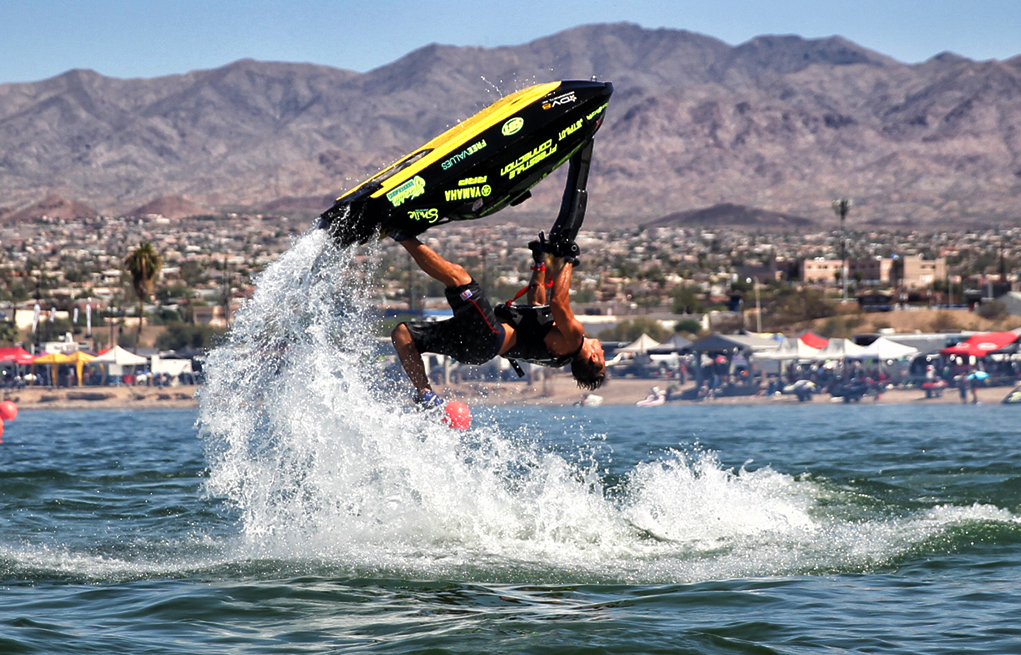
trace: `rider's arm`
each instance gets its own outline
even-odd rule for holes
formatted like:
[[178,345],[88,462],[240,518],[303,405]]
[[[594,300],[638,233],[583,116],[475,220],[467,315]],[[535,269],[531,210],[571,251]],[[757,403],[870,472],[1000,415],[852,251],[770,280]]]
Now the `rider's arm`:
[[551,340],[547,343],[558,356],[573,353],[581,344],[584,337],[584,329],[580,321],[576,318],[570,305],[570,288],[573,269],[573,264],[564,262],[562,258],[554,259],[554,280],[549,304],[555,321],[555,329],[546,337]]
[[529,305],[542,305],[546,304],[547,291],[546,290],[546,265],[542,262],[534,262],[532,266],[532,274],[527,293],[526,300]]

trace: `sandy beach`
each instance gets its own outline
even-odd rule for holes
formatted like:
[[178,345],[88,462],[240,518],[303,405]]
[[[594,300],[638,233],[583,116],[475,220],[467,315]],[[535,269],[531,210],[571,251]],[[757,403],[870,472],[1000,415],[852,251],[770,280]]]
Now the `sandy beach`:
[[27,387],[20,389],[4,389],[1,399],[13,401],[21,411],[64,409],[132,409],[187,408],[197,407],[196,386],[185,386],[162,388],[139,386],[56,388],[40,387]]
[[[197,406],[196,386],[182,386],[162,388],[138,386],[52,388],[36,387],[3,390],[2,399],[15,402],[21,411],[65,409],[150,409],[193,408]],[[556,376],[543,383],[529,385],[523,382],[478,383],[474,382],[435,388],[437,392],[447,398],[463,400],[470,405],[526,405],[569,406],[581,401],[583,393],[568,376]],[[633,405],[647,396],[654,385],[667,386],[657,380],[639,379],[613,379],[596,393],[604,398],[603,405]],[[862,403],[911,404],[961,403],[958,390],[950,388],[940,398],[926,398],[924,391],[917,389],[896,389],[887,391],[876,399],[867,396]],[[794,395],[778,396],[741,396],[723,397],[701,402],[722,405],[775,404],[799,404]],[[1010,387],[978,388],[977,397],[981,404],[999,404],[1010,391]],[[811,399],[813,403],[843,402],[826,394],[818,394]],[[668,405],[695,404],[695,401],[673,400]]]
[[[469,404],[508,405],[545,405],[558,406],[573,405],[581,400],[583,393],[569,376],[556,376],[548,381],[545,388],[540,384],[531,386],[518,382],[472,386],[464,385],[452,386],[449,390],[437,388],[438,392],[446,397],[461,399]],[[603,405],[632,405],[646,398],[654,385],[665,388],[669,382],[647,379],[629,379],[612,379],[595,393],[603,397]],[[941,397],[926,398],[922,389],[896,389],[885,392],[877,398],[867,396],[862,403],[911,404],[961,403],[957,388],[948,388]],[[795,395],[764,396],[730,396],[716,398],[710,401],[673,400],[666,405],[687,405],[709,403],[719,405],[800,404]],[[1010,387],[978,388],[977,395],[980,404],[999,404],[1010,391]],[[817,403],[844,402],[825,393],[815,395],[810,402]],[[694,384],[689,382],[683,389],[690,389]]]

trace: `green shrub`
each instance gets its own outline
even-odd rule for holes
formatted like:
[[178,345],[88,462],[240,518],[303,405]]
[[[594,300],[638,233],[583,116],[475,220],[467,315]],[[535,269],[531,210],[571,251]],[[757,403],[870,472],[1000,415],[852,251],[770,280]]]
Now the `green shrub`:
[[603,331],[599,335],[602,340],[609,341],[633,341],[637,339],[644,333],[656,341],[662,341],[669,337],[666,331],[658,321],[645,317],[636,317],[636,318],[619,322],[613,327]]
[[169,324],[166,331],[157,338],[155,345],[158,350],[177,350],[189,346],[196,349],[208,349],[214,346],[225,331],[221,329],[206,325],[195,325],[180,322]]

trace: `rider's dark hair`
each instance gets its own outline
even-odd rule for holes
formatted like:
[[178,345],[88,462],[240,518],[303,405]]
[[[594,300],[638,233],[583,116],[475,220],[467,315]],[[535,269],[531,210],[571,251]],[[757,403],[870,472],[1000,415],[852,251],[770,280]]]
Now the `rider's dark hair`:
[[605,380],[605,365],[598,365],[592,358],[584,357],[579,354],[574,357],[571,361],[571,371],[579,387],[588,390],[593,390],[599,388]]

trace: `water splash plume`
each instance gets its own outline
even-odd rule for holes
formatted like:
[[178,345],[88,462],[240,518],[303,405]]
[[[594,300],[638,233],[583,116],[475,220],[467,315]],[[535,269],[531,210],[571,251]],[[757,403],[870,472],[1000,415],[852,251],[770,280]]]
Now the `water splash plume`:
[[370,301],[377,250],[337,249],[323,230],[312,230],[261,274],[254,294],[237,315],[227,341],[206,360],[207,384],[200,397],[200,421],[210,464],[209,489],[238,509],[243,540],[254,557],[340,562],[355,571],[392,572],[396,575],[469,579],[680,581],[860,567],[890,558],[947,526],[924,517],[911,519],[911,537],[903,539],[905,519],[860,520],[834,514],[826,485],[763,468],[754,471],[726,469],[713,454],[696,449],[667,452],[654,461],[639,464],[611,484],[595,458],[574,460],[536,442],[536,435],[479,420],[469,433],[450,430],[434,418],[406,407],[410,391],[403,378],[383,376]]

